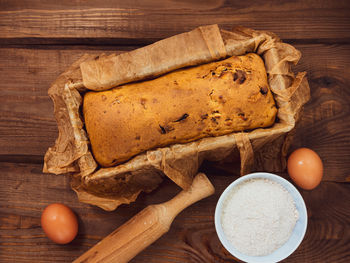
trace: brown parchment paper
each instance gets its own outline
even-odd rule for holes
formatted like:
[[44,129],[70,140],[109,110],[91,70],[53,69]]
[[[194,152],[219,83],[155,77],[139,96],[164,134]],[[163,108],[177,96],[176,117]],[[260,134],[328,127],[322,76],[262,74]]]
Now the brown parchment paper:
[[[216,25],[208,25],[159,41],[151,45],[118,55],[85,55],[76,62],[53,83],[49,90],[49,94],[54,103],[54,109],[59,131],[59,135],[54,146],[48,149],[44,162],[44,172],[59,174],[69,173],[72,177],[72,187],[76,192],[80,201],[98,206],[106,210],[113,210],[121,204],[133,203],[141,191],[150,192],[160,184],[164,176],[168,177],[183,189],[187,189],[203,160],[217,161],[232,160],[239,153],[241,164],[241,174],[244,175],[253,169],[278,172],[285,168],[285,159],[294,131],[296,123],[300,116],[304,104],[309,100],[310,94],[305,72],[294,74],[291,68],[300,58],[300,52],[290,45],[282,42],[274,33],[237,27],[230,31],[222,30]],[[258,53],[264,60],[270,86],[278,107],[277,121],[272,127],[214,137],[204,138],[194,142],[150,150],[137,156],[125,163],[109,168],[100,168],[95,161],[89,148],[89,144],[80,110],[83,94],[87,90],[101,91],[130,82],[155,77],[179,68],[207,63],[235,55],[242,55],[250,52]]]

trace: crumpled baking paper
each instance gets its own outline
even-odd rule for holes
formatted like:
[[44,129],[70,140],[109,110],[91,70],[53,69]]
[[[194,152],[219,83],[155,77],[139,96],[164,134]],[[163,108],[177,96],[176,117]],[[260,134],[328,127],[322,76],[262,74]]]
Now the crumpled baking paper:
[[[98,206],[109,211],[116,209],[121,204],[126,204],[135,201],[140,192],[150,192],[162,182],[164,176],[168,177],[183,189],[188,189],[203,160],[217,161],[226,160],[234,160],[234,156],[240,155],[241,175],[249,173],[252,169],[277,172],[285,168],[287,151],[293,136],[296,124],[302,112],[303,106],[310,98],[310,92],[305,72],[294,74],[290,68],[300,60],[301,53],[292,46],[283,42],[273,33],[240,27],[236,27],[231,31],[222,30],[216,25],[197,27],[192,31],[173,36],[135,50],[117,55],[84,55],[57,79],[49,89],[49,94],[54,103],[54,110],[59,132],[55,145],[47,150],[44,161],[44,172],[59,174],[70,174],[72,187],[76,192],[80,201]],[[80,110],[84,92],[88,90],[100,91],[112,88],[126,83],[155,77],[180,68],[211,62],[235,55],[243,55],[252,52],[256,53],[263,58],[268,76],[268,81],[278,108],[277,121],[272,127],[263,128],[216,137],[204,138],[194,142],[150,150],[137,156],[125,163],[109,168],[100,168],[92,156]]]

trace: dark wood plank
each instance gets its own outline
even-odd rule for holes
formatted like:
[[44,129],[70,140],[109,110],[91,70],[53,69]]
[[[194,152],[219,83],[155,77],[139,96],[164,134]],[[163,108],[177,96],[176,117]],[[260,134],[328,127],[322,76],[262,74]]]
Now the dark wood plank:
[[100,38],[103,43],[107,39],[115,39],[115,43],[131,43],[135,40],[147,43],[189,30],[201,25],[218,23],[226,30],[238,25],[274,32],[284,39],[341,42],[350,42],[350,2],[345,0],[341,1],[278,1],[277,0],[264,2],[251,0],[247,1],[226,1],[222,0],[198,1],[174,1],[170,0],[160,1],[149,0],[145,1],[82,1],[74,0],[37,2],[33,1],[5,0],[0,2],[0,43],[58,43],[69,43],[83,42],[87,43]]
[[[325,173],[322,184],[313,191],[301,191],[307,205],[309,216],[308,228],[303,244],[284,262],[350,262],[350,183],[350,164],[350,2],[346,0],[332,1],[299,0],[295,1],[244,1],[218,0],[196,1],[151,0],[107,1],[84,0],[40,1],[0,0],[0,228],[0,262],[70,262],[149,204],[159,203],[168,200],[181,189],[166,179],[160,188],[149,194],[142,194],[133,205],[119,207],[115,212],[106,212],[96,207],[80,203],[69,186],[69,177],[42,174],[42,160],[46,149],[54,143],[57,133],[52,104],[46,93],[50,83],[74,61],[84,53],[119,52],[136,48],[166,37],[189,30],[201,25],[218,23],[224,30],[239,25],[273,32],[302,51],[303,57],[296,69],[300,71],[307,70],[313,98],[306,106],[291,149],[302,147],[310,147],[319,153],[325,164]],[[216,202],[224,188],[237,177],[236,165],[225,166],[206,163],[200,168],[208,174],[216,189],[216,194],[188,208],[176,218],[169,232],[131,261],[135,263],[186,262],[236,262],[221,245],[216,235],[213,221]],[[54,244],[45,237],[40,226],[40,215],[45,206],[54,202],[61,202],[71,206],[78,216],[80,225],[78,237],[71,244],[63,246]]]
[[[75,195],[69,186],[69,181],[67,177],[42,174],[40,164],[24,164],[0,163],[0,243],[1,249],[0,262],[69,262],[81,254],[149,204],[160,203],[168,200],[178,192],[179,188],[167,179],[157,190],[149,194],[143,194],[131,206],[122,206],[114,212],[106,212],[98,208],[83,204],[78,202]],[[238,177],[225,173],[214,172],[204,168],[216,189],[215,195],[201,201],[186,209],[176,218],[171,227],[170,231],[131,261],[135,263],[186,262],[232,262],[232,258],[220,243],[216,235],[214,225],[214,214],[216,203],[220,195],[227,185]],[[320,186],[312,191],[301,191],[307,205],[309,217],[308,229],[304,241],[294,254],[284,262],[322,262],[326,257],[328,262],[348,262],[350,258],[350,184],[327,182],[322,182]],[[80,227],[77,239],[68,245],[56,245],[48,240],[44,235],[40,226],[40,215],[45,206],[54,202],[61,202],[71,207],[79,217]]]
[[57,135],[57,127],[53,113],[53,105],[47,94],[47,91],[53,81],[72,63],[85,53],[101,53],[102,51],[79,50],[79,52],[72,50],[62,50],[12,49],[0,49],[0,77],[2,81],[0,85],[1,92],[0,97],[0,155],[20,155],[43,156],[48,147],[52,145]]
[[[57,47],[53,49],[6,48],[0,49],[0,76],[2,80],[0,84],[0,160],[6,160],[38,163],[47,149],[52,145],[57,136],[57,129],[53,114],[53,108],[52,103],[47,95],[47,90],[51,82],[74,61],[86,52],[91,53],[112,52],[108,50],[91,50],[84,47],[69,49],[61,49]],[[312,148],[317,151],[325,162],[325,180],[340,181],[350,180],[349,170],[350,156],[350,109],[349,105],[350,97],[350,76],[349,72],[350,64],[350,45],[329,45],[318,44],[314,45],[295,45],[303,52],[303,57],[296,69],[300,71],[307,70],[311,88],[312,99],[306,106],[292,149],[303,146]]]
[[[328,173],[324,180],[332,180],[336,177],[341,174],[345,175],[346,181],[350,182],[350,135],[350,82],[348,78],[350,71],[350,49],[344,50],[338,45],[330,45],[326,47],[319,45],[303,45],[300,49],[303,53],[303,57],[301,63],[295,68],[299,70],[306,70],[308,73],[309,82],[311,89],[311,99],[306,106],[300,123],[297,130],[296,137],[290,150],[300,147],[310,147],[319,153],[324,163],[326,173]],[[343,56],[344,62],[333,58]]]

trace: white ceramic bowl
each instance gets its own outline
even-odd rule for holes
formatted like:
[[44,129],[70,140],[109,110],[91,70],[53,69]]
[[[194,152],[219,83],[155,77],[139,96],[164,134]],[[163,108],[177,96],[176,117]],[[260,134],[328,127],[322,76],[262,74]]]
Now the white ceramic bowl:
[[[286,258],[294,252],[303,240],[307,226],[307,210],[303,198],[295,187],[289,182],[280,176],[269,173],[259,172],[243,176],[236,180],[227,187],[220,197],[215,210],[215,227],[219,238],[224,247],[235,257],[243,261],[251,263],[268,263],[281,261]],[[229,193],[239,184],[250,179],[254,179],[255,178],[262,178],[271,180],[276,182],[283,186],[291,195],[293,198],[297,209],[299,213],[299,218],[289,239],[284,245],[268,255],[264,256],[250,256],[240,253],[228,240],[223,231],[221,223],[221,219],[223,203]]]

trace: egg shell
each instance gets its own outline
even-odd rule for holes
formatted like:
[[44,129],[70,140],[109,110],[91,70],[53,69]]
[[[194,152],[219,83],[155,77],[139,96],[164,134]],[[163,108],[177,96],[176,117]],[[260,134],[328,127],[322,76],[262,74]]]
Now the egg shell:
[[323,175],[323,165],[322,161],[316,152],[310,149],[306,148],[300,148],[296,150],[289,156],[287,166],[289,175],[294,182],[300,187],[306,190],[310,190],[313,189],[319,185],[322,179]]
[[41,219],[41,224],[42,228],[49,239],[50,239],[56,243],[61,244],[66,244],[72,241],[76,237],[78,230],[78,221],[76,216],[72,210],[68,207],[62,204],[57,203],[51,204],[45,208],[42,214]]

